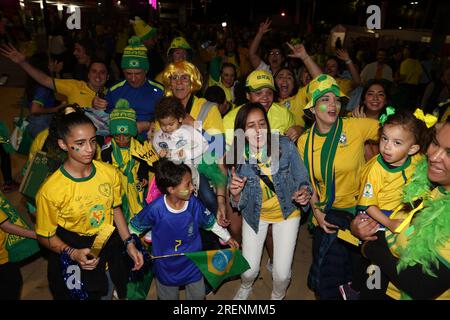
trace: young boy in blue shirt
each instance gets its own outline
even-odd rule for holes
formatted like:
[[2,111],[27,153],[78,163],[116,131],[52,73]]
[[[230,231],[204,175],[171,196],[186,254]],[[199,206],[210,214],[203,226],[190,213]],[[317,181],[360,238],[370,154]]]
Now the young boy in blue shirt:
[[[164,195],[148,205],[130,221],[130,231],[139,234],[151,228],[153,245],[152,250],[153,256],[159,256],[199,251],[203,250],[199,229],[200,227],[213,232],[229,245],[238,248],[238,244],[230,235],[226,229],[217,224],[215,215],[206,209],[202,202],[192,195],[194,190],[190,168],[184,164],[176,164],[167,160],[162,159],[155,177],[157,186]],[[203,276],[198,268],[186,256],[175,256],[154,260],[154,271],[157,283],[157,295],[160,300],[179,300],[179,286],[186,286],[186,300],[202,300],[205,296],[205,288]]]

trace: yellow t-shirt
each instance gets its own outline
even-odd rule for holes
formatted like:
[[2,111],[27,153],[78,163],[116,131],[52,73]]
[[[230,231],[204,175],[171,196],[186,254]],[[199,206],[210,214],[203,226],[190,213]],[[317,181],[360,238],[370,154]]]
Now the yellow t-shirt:
[[[234,91],[233,87],[229,88],[224,85],[221,80],[217,81],[216,81],[212,79],[211,78],[209,87],[214,86],[219,86],[224,91],[226,100],[228,102],[232,105],[233,105],[234,97]],[[234,108],[233,106],[232,108]]]
[[[394,256],[399,257],[401,254],[401,249],[406,248],[409,238],[413,235],[415,230],[413,224],[403,229],[403,231],[398,234],[393,233],[387,230],[385,234],[389,249]],[[440,247],[438,251],[439,255],[439,259],[446,267],[450,266],[450,239],[447,239],[444,245]],[[386,293],[389,296],[394,299],[399,300],[401,296],[400,291],[391,283],[389,283]],[[430,199],[436,199],[444,195],[437,187],[430,194]],[[442,294],[435,300],[450,300],[450,288]],[[420,210],[419,212],[415,214],[420,214]]]
[[381,210],[392,211],[398,207],[402,202],[402,191],[405,184],[407,183],[414,172],[416,163],[422,159],[423,155],[416,154],[408,159],[403,165],[392,169],[388,167],[380,155],[373,157],[365,166],[362,171],[361,178],[361,189],[358,201],[358,207],[365,209],[370,206],[376,206]]
[[30,148],[30,151],[28,156],[28,160],[30,163],[32,159],[37,152],[41,151],[49,134],[49,128],[42,130],[34,139]]
[[[364,143],[368,140],[378,140],[378,132],[379,124],[377,120],[366,118],[343,118],[343,126],[339,144],[337,148],[334,162],[335,174],[335,200],[332,206],[337,209],[345,209],[354,208],[357,202],[360,186],[360,178],[361,170],[365,163],[364,154]],[[318,184],[320,201],[325,201],[325,186],[321,172],[321,167],[320,154],[327,135],[316,134],[314,136],[313,156],[314,168],[314,176]],[[298,139],[297,145],[300,155],[303,160],[306,147],[306,142],[310,129]],[[313,175],[310,171],[311,179]]]
[[[0,265],[7,263],[9,261],[8,256],[8,252],[6,249],[6,245],[7,233],[0,229]],[[0,225],[8,220],[8,217],[4,211],[0,208]]]
[[103,224],[113,224],[113,209],[121,204],[121,186],[120,173],[112,166],[108,164],[94,160],[92,173],[88,177],[76,179],[72,177],[64,170],[63,166],[49,177],[44,183],[39,190],[36,197],[37,206],[36,227],[36,233],[40,236],[48,238],[54,236],[58,225],[70,231],[75,232],[83,236],[96,235]]
[[55,91],[66,96],[68,100],[68,104],[77,103],[80,107],[85,108],[92,108],[92,101],[97,94],[88,86],[86,82],[72,79],[54,79],[54,83]]
[[[288,109],[282,106],[277,103],[272,103],[267,114],[269,122],[272,132],[279,132],[283,135],[290,128],[295,125],[294,116]],[[234,135],[234,125],[237,114],[242,106],[239,106],[226,114],[223,120],[223,124],[225,131],[226,142],[229,147],[232,144]]]
[[342,78],[335,78],[336,82],[343,93],[347,96],[349,95],[349,94],[352,90],[352,82],[350,79]]
[[402,76],[406,78],[401,82],[404,83],[408,84],[417,85],[418,84],[423,71],[422,67],[419,61],[417,60],[408,58],[401,63],[400,68],[400,76]]
[[307,102],[306,90],[306,86],[299,89],[296,95],[293,96],[280,101],[279,102],[280,105],[284,105],[294,116],[295,124],[304,128],[305,126],[305,122],[303,117],[304,115],[304,107],[306,106]]
[[[260,219],[265,221],[272,222],[280,222],[284,220],[280,204],[278,198],[274,192],[266,185],[262,179],[260,179],[260,184],[262,192],[262,202],[260,215]],[[270,174],[270,168],[264,164],[259,163],[258,165],[263,173],[272,181],[272,177]],[[294,218],[300,216],[300,210],[296,210],[290,215],[289,215],[288,219]]]

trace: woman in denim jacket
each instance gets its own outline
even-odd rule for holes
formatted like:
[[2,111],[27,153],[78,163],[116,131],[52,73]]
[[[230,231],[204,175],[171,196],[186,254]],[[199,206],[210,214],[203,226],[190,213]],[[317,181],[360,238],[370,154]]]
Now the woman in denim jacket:
[[295,146],[287,137],[271,134],[269,123],[264,108],[258,103],[248,103],[241,108],[235,120],[235,134],[233,146],[230,154],[233,161],[229,185],[232,205],[240,211],[243,217],[242,238],[242,249],[243,255],[249,263],[250,269],[241,275],[242,284],[234,299],[239,300],[247,299],[252,290],[252,285],[259,272],[264,242],[267,234],[268,226],[272,224],[274,244],[273,271],[273,290],[270,298],[280,300],[284,298],[290,281],[291,268],[300,220],[300,204],[305,212],[312,194],[308,174]]

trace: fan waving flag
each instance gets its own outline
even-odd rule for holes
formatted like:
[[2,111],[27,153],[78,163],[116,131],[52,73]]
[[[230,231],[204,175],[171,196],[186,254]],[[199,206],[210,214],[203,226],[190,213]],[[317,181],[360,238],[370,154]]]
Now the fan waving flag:
[[215,289],[227,278],[241,274],[250,268],[249,264],[242,255],[240,250],[233,248],[221,250],[214,250],[185,253],[183,254],[192,261],[199,269],[212,287]]

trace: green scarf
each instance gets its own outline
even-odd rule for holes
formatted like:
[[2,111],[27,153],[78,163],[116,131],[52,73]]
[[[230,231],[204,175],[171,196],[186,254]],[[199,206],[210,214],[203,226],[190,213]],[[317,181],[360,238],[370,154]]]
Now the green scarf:
[[323,210],[327,211],[332,207],[335,196],[335,183],[334,160],[339,142],[342,133],[343,123],[342,119],[339,117],[327,134],[326,139],[322,147],[320,157],[320,163],[321,173],[325,186],[325,194],[324,201],[320,201],[320,193],[314,173],[314,159],[313,155],[314,145],[314,137],[317,132],[316,123],[314,123],[308,134],[306,142],[306,147],[304,153],[304,157],[305,165],[308,169],[314,189],[319,194],[319,203],[316,204]]
[[[132,148],[134,143],[133,138],[130,142],[130,147],[128,148],[128,152],[131,159],[125,164],[121,152],[121,148],[117,146],[117,145],[113,138],[111,141],[112,144],[113,156],[117,163],[120,171],[127,177],[128,184],[134,186],[135,182],[132,170],[134,166],[136,161],[131,155],[130,149]],[[129,202],[128,197],[129,196],[127,192],[123,192],[122,197],[122,210],[125,218],[128,223],[132,216],[131,214]],[[138,202],[140,201],[138,192]]]

